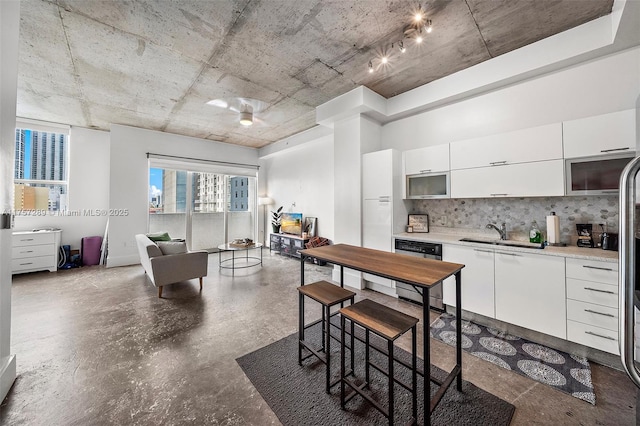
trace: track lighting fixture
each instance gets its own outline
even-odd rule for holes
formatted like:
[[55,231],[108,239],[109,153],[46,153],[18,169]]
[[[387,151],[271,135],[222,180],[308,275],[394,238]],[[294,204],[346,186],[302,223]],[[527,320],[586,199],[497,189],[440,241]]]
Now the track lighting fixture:
[[[433,23],[431,19],[427,19],[427,14],[421,5],[418,5],[418,9],[414,11],[410,20],[402,29],[402,37],[397,43],[398,50],[403,55],[407,50],[407,46],[404,42],[408,40],[416,45],[421,45],[424,40],[425,34],[430,34],[433,30]],[[368,73],[374,73],[373,60],[378,60],[380,65],[385,65],[391,63],[394,59],[395,46],[396,42],[391,42],[391,50],[381,45],[377,50],[378,53],[385,52],[384,56],[379,56],[373,59],[368,62]],[[410,43],[408,47],[412,47]]]

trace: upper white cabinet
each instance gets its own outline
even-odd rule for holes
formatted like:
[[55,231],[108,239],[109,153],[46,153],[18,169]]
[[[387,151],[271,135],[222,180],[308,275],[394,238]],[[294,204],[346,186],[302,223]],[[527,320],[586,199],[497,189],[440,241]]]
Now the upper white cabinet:
[[564,196],[564,162],[560,159],[548,161],[542,161],[529,163],[511,164],[502,166],[455,170],[451,171],[451,198],[463,198],[533,196]]
[[560,122],[548,125],[478,138],[454,142],[450,143],[450,160],[451,170],[455,170],[482,167],[500,166],[517,163],[561,159],[563,155],[562,148],[562,126]]
[[449,144],[442,144],[418,149],[410,150],[403,152],[403,157],[404,175],[409,175],[449,171]]
[[635,109],[631,109],[592,117],[569,121],[563,123],[564,153],[564,158],[574,158],[592,156],[636,150],[636,130]]
[[393,150],[383,150],[380,151],[364,154],[362,158],[362,183],[363,199],[376,199],[380,197],[386,197],[390,198],[393,194],[394,171],[393,164]]

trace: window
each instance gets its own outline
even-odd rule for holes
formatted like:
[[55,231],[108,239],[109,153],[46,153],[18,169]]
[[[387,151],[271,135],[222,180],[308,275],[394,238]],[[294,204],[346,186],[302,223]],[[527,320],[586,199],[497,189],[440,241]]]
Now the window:
[[35,211],[42,212],[46,211],[55,212],[66,210],[67,206],[68,185],[67,181],[68,171],[68,148],[69,140],[68,129],[62,126],[50,128],[43,126],[19,122],[15,134],[14,208],[17,215],[23,214],[28,215]]

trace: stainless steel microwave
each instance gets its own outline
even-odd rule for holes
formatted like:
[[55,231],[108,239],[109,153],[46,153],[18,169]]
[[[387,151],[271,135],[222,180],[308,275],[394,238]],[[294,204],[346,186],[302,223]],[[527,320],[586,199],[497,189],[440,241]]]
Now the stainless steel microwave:
[[635,157],[635,152],[627,152],[623,154],[609,155],[568,159],[565,160],[565,171],[566,175],[565,186],[567,195],[595,195],[618,194],[619,190],[619,182],[622,170]]
[[405,198],[410,199],[447,198],[450,198],[450,176],[449,172],[441,172],[437,173],[430,173],[411,175],[407,175],[405,185],[406,189]]

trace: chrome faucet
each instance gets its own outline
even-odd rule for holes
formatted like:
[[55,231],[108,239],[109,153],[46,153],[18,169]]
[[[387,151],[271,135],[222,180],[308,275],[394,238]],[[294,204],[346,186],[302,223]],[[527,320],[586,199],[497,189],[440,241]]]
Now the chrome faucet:
[[495,225],[490,223],[486,225],[487,230],[488,229],[495,229],[500,235],[500,239],[503,240],[507,240],[507,234],[506,223],[503,222],[499,228]]

